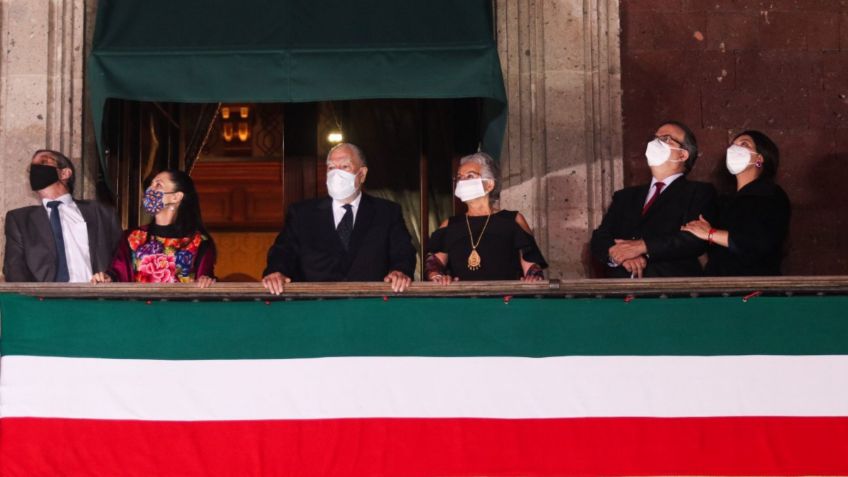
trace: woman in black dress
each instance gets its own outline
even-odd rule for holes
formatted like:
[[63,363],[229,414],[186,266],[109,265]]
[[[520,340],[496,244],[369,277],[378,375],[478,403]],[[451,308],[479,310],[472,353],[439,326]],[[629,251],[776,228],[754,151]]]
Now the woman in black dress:
[[461,159],[456,178],[455,195],[464,202],[468,209],[465,214],[454,216],[442,223],[440,228],[431,235],[425,265],[425,279],[438,283],[447,284],[459,280],[514,280],[537,281],[545,279],[542,271],[547,265],[534,239],[525,218],[517,211],[499,210],[492,206],[498,196],[497,165],[491,157],[483,153],[477,153]]
[[729,172],[735,176],[737,188],[736,193],[724,199],[718,221],[713,225],[701,218],[685,225],[681,228],[710,243],[706,273],[715,276],[756,276],[779,275],[784,243],[788,233],[790,214],[790,202],[782,188],[773,181],[779,162],[779,150],[775,143],[760,131],[746,131],[736,136],[726,153],[726,165]]

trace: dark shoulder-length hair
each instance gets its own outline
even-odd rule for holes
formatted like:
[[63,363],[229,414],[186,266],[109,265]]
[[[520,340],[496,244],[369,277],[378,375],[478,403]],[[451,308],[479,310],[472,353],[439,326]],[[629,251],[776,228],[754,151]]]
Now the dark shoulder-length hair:
[[[175,192],[183,192],[183,197],[177,209],[174,224],[177,233],[183,236],[188,236],[196,232],[200,232],[204,235],[211,241],[211,236],[208,232],[203,223],[199,199],[194,183],[190,176],[186,172],[176,169],[170,169],[162,171],[168,174],[169,178],[175,185]],[[154,174],[146,181],[145,188],[148,187],[153,177],[159,174]]]
[[773,179],[776,174],[780,160],[780,154],[778,146],[765,134],[756,130],[746,130],[736,135],[730,143],[734,142],[741,136],[746,135],[751,137],[755,146],[756,152],[761,155],[763,159],[762,172],[760,177],[766,179]]

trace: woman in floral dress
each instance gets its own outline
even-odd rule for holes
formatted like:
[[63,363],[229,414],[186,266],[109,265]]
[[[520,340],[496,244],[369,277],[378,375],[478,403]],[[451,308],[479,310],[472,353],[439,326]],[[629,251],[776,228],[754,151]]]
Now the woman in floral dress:
[[167,170],[156,175],[146,189],[143,204],[144,209],[155,218],[151,223],[125,232],[108,271],[94,275],[92,283],[113,282],[166,283],[182,283],[195,282],[199,287],[206,288],[214,282],[214,268],[216,252],[213,240],[203,226],[198,196],[192,180],[186,173],[178,170]]

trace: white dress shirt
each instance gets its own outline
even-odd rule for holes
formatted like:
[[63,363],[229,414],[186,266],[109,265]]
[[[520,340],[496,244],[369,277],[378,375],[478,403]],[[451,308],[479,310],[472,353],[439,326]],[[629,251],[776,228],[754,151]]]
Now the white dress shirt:
[[[332,202],[332,207],[335,227],[337,228],[339,224],[346,212],[346,210],[344,207],[345,203],[334,199]],[[353,223],[355,224],[356,217],[358,210],[359,205],[361,201],[362,195],[360,191],[357,196],[350,204],[352,207]]]
[[[660,194],[667,190],[671,183],[685,174],[679,173],[668,177],[663,180],[664,186],[660,193]],[[655,183],[660,182],[656,178],[652,178],[648,193],[643,204],[647,204],[650,199],[655,193]]]
[[61,223],[70,282],[89,282],[92,276],[88,231],[86,223],[78,207],[69,193],[54,199],[42,199],[43,205],[47,211],[49,218],[52,211],[46,203],[56,200],[63,203],[55,210],[58,210]]

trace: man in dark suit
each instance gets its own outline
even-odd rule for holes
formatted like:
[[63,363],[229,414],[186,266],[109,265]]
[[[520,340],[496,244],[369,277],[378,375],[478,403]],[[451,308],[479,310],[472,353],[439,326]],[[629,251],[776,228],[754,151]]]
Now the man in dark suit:
[[698,155],[697,143],[694,134],[682,123],[671,121],[661,125],[646,150],[646,157],[653,176],[652,183],[618,190],[614,195],[612,202],[600,225],[593,233],[591,241],[592,254],[608,271],[607,276],[622,278],[697,276],[703,272],[698,257],[706,251],[706,243],[689,233],[681,231],[681,227],[700,216],[713,217],[715,208],[715,191],[711,184],[688,181],[685,176],[692,168]]
[[5,256],[3,271],[7,282],[89,282],[93,273],[105,271],[109,266],[114,251],[121,237],[121,229],[113,209],[93,201],[75,201],[72,196],[74,188],[75,172],[72,162],[60,152],[49,150],[38,150],[33,156],[30,167],[30,179],[31,187],[41,199],[42,205],[25,207],[9,211],[5,220]]
[[404,291],[410,283],[416,263],[415,252],[399,206],[395,203],[365,194],[360,190],[368,171],[364,155],[356,145],[344,143],[333,147],[327,157],[327,184],[329,197],[304,201],[291,206],[287,212],[285,225],[268,252],[267,266],[263,274],[263,285],[274,294],[281,294],[285,282],[297,281],[384,281],[390,283],[395,292]]

